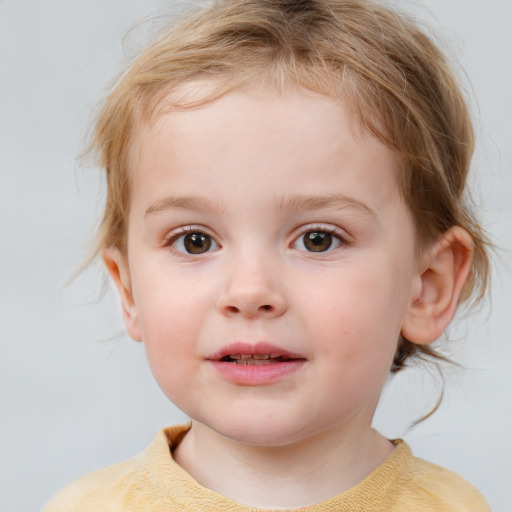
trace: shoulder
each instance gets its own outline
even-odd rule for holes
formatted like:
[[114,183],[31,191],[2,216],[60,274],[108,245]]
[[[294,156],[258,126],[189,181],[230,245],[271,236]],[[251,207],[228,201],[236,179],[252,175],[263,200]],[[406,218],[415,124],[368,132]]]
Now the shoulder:
[[159,432],[147,449],[138,455],[120,463],[91,472],[69,484],[53,497],[43,510],[43,512],[92,512],[114,512],[140,507],[146,507],[148,503],[156,497],[152,492],[154,485],[158,486],[163,472],[167,478],[172,459],[170,452],[170,445],[174,437],[183,435],[187,427],[173,427]]
[[100,510],[108,512],[114,508],[121,497],[114,489],[129,486],[133,478],[132,461],[131,459],[124,462],[92,472],[74,481],[66,486],[56,495],[52,499],[46,506],[43,512],[62,512],[72,510],[81,511],[90,511],[94,510],[94,506],[101,504]]
[[407,507],[409,503],[417,507],[417,503],[421,503],[425,510],[436,510],[450,512],[489,512],[490,508],[481,494],[475,487],[454,472],[420,458],[412,455],[407,447],[409,454],[408,458],[407,471],[401,474],[399,485],[401,502]]

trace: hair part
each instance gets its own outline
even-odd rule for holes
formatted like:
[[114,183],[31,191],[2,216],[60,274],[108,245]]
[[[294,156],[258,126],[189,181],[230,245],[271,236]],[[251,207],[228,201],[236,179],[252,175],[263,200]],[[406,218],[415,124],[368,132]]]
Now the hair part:
[[[104,214],[98,231],[92,260],[104,248],[114,246],[126,252],[130,202],[129,155],[130,145],[138,126],[153,119],[163,110],[197,108],[233,90],[249,85],[271,87],[283,94],[293,84],[335,97],[345,102],[358,125],[372,134],[398,154],[402,163],[396,174],[400,193],[411,215],[418,250],[424,249],[452,226],[460,226],[470,233],[474,244],[474,255],[471,272],[460,300],[478,302],[484,295],[489,277],[488,239],[471,212],[465,187],[474,145],[474,136],[467,104],[442,52],[410,19],[370,0],[217,0],[188,13],[145,50],[121,78],[106,99],[95,126],[91,146],[106,172],[107,196]],[[411,356],[447,359],[432,348],[400,339],[391,372],[400,371]],[[215,84],[210,93],[200,97],[189,93],[197,81]]]

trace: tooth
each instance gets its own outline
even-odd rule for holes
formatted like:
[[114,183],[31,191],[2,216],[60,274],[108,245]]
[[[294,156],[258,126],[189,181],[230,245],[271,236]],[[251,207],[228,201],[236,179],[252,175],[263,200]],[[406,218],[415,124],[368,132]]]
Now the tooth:
[[272,353],[274,354],[270,354],[271,359],[272,358],[276,358],[281,357],[281,354],[279,353]]
[[235,359],[237,360],[241,358],[241,355],[239,354],[232,354],[229,356],[231,359]]
[[248,359],[252,357],[250,354],[240,354],[241,359]]
[[271,358],[269,354],[253,354],[252,357],[257,360],[263,360]]
[[235,364],[246,365],[248,365],[249,364],[247,360],[239,359],[240,360],[235,360]]

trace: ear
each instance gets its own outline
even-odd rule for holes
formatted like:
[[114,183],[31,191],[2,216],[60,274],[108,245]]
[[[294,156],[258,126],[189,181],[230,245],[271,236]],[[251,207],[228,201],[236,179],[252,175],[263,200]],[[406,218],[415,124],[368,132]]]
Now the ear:
[[127,331],[131,338],[137,341],[142,341],[142,337],[138,318],[138,314],[131,290],[130,276],[127,259],[116,247],[110,247],[103,250],[102,256],[107,269],[118,292],[121,302],[123,318]]
[[473,245],[471,237],[468,232],[459,227],[452,227],[443,234],[425,253],[419,275],[420,287],[417,286],[403,321],[401,334],[405,339],[418,344],[427,344],[437,339],[445,330],[453,318],[462,290],[470,272],[473,253]]

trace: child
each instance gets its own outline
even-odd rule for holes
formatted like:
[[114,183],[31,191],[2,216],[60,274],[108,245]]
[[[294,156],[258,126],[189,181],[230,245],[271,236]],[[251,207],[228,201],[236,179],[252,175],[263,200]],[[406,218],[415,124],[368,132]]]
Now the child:
[[473,134],[466,105],[440,51],[411,22],[378,4],[361,0],[224,0],[192,12],[143,53],[108,96],[96,126],[94,146],[107,173],[108,197],[97,245],[120,296],[126,329],[134,340],[143,341],[154,376],[166,395],[191,418],[191,425],[163,429],[145,452],[130,460],[86,476],[61,491],[45,511],[243,511],[289,509],[308,511],[488,511],[488,507],[479,492],[457,475],[413,456],[403,440],[388,440],[370,427],[385,379],[415,355],[441,357],[429,346],[448,326],[459,303],[484,293],[487,277],[485,237],[464,204],[465,183],[473,148]]

